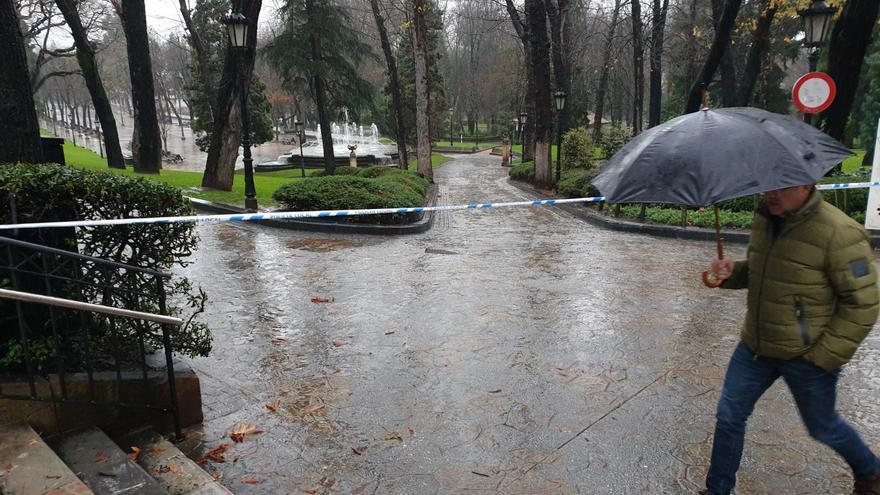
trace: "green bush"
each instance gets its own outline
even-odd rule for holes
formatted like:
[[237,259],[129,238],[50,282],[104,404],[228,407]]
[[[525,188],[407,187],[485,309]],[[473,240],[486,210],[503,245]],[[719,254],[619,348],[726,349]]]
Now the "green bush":
[[632,127],[625,125],[608,125],[602,127],[602,134],[600,146],[603,151],[605,158],[609,159],[627,143],[632,139]]
[[[682,212],[681,208],[669,207],[659,207],[649,206],[646,210],[645,220],[652,223],[672,225],[681,225]],[[751,228],[753,212],[743,212],[719,210],[719,221],[722,227]],[[714,228],[714,212],[712,208],[688,211],[688,225],[709,228]],[[621,205],[621,214],[636,220],[639,216],[641,205]]]
[[[387,167],[379,177],[375,178],[347,175],[309,178],[303,181],[288,183],[274,192],[273,198],[284,206],[284,210],[302,211],[393,208],[397,207],[406,208],[423,206],[430,183],[417,173]],[[389,215],[347,217],[346,221],[357,222],[402,223],[413,220],[410,214],[393,214]],[[364,173],[372,169],[364,169]]]
[[593,158],[594,154],[594,146],[590,135],[585,127],[577,127],[564,134],[562,141],[562,149],[561,164],[563,169],[583,169],[589,171],[593,171],[595,167]]
[[738,198],[719,203],[719,207],[725,210],[740,212],[753,212],[757,204],[760,203],[761,199],[760,195],[750,195]]
[[595,173],[589,170],[577,169],[571,170],[563,171],[558,187],[558,194],[567,197],[592,197],[601,196],[600,192],[591,183]]
[[516,180],[527,182],[534,182],[535,174],[534,162],[525,162],[512,167],[509,172],[509,177]]
[[[0,222],[12,223],[11,203],[15,205],[17,217],[29,222],[61,220],[91,220],[117,218],[191,215],[193,211],[189,203],[175,187],[141,178],[80,170],[55,164],[35,165],[0,165]],[[74,230],[45,229],[23,232],[24,240],[61,247],[87,255],[154,270],[167,271],[175,265],[185,266],[198,241],[193,223],[174,223],[161,225],[126,225],[78,228]],[[207,356],[211,349],[211,335],[207,326],[187,317],[201,312],[207,299],[202,289],[194,289],[186,278],[177,277],[165,282],[169,313],[191,322],[172,331],[172,344],[177,353],[190,356]],[[116,287],[114,299],[108,301],[98,289],[83,287],[86,300],[155,313],[159,312],[158,295],[147,284],[155,281],[142,274],[100,269],[96,266],[81,264],[83,280]],[[17,339],[7,340],[0,338],[0,358],[10,365],[20,361],[15,358]],[[102,346],[102,335],[93,335],[94,347],[84,350],[97,359],[110,351]],[[133,322],[130,328],[117,329],[116,337],[123,331],[122,339],[136,347],[137,339],[133,337],[139,323]],[[52,334],[49,328],[31,329],[35,339],[46,341]],[[151,335],[145,344],[152,349],[161,348],[161,338]],[[14,319],[15,312],[3,309],[0,314]],[[127,353],[138,352],[136,348],[125,349]],[[127,320],[119,319],[120,326]]]

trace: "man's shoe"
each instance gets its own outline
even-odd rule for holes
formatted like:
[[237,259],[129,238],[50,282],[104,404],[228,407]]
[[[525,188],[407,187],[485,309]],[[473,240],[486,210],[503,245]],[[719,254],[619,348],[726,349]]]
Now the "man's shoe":
[[714,495],[707,489],[705,489],[698,492],[698,495]]
[[870,478],[856,478],[854,485],[853,495],[880,495],[880,473]]

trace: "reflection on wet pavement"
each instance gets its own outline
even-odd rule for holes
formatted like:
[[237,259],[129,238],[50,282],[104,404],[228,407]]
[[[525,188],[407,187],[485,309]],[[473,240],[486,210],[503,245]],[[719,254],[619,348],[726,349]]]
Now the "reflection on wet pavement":
[[[215,335],[213,356],[194,361],[202,381],[205,423],[190,432],[186,446],[195,457],[229,440],[227,432],[243,421],[266,431],[230,448],[226,462],[204,464],[236,493],[432,494],[437,493],[693,493],[703,485],[720,383],[744,313],[744,293],[706,290],[698,278],[714,251],[709,243],[654,238],[597,229],[550,207],[458,212],[445,215],[439,227],[421,235],[383,238],[292,232],[239,223],[200,226],[201,247],[183,273],[202,285],[212,298],[207,319]],[[843,462],[806,435],[787,390],[777,383],[760,402],[751,420],[738,493],[850,493],[850,476]],[[839,407],[871,444],[880,447],[880,336],[872,335],[842,376]],[[450,162],[436,172],[443,203],[507,201],[527,198],[508,183],[498,157],[478,155]],[[743,246],[728,246],[731,256],[743,256]]]

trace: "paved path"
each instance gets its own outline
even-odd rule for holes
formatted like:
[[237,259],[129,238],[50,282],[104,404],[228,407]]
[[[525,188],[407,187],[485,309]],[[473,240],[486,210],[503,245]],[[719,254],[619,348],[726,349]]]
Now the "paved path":
[[[230,440],[225,436],[232,426],[243,421],[266,431],[230,448],[226,463],[207,463],[235,493],[446,494],[461,493],[558,494],[693,493],[703,484],[720,382],[744,312],[744,293],[705,290],[697,276],[714,252],[713,245],[612,232],[589,226],[556,209],[534,207],[441,214],[431,232],[416,236],[384,238],[302,233],[238,224],[200,226],[201,246],[186,274],[205,288],[212,300],[207,319],[215,334],[214,355],[194,362],[202,380],[206,416],[204,426],[192,431],[187,446],[195,456]],[[841,460],[806,436],[787,391],[780,382],[765,395],[750,424],[739,494],[849,494],[851,477]],[[508,183],[499,158],[482,154],[454,160],[436,171],[443,203],[506,201],[527,198]],[[842,375],[840,407],[873,445],[880,447],[880,340],[878,331]],[[310,303],[313,296],[334,297],[331,303]],[[732,256],[742,256],[744,247],[729,246]],[[280,406],[275,413],[266,408],[277,400]]]

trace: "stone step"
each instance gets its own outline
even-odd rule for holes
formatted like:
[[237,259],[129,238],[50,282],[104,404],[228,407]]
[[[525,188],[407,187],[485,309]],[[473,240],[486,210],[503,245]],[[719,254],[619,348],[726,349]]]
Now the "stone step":
[[64,463],[30,426],[24,423],[9,423],[0,425],[0,485],[0,493],[8,495],[38,495],[61,494],[92,495],[93,493]]
[[162,485],[169,495],[231,495],[231,492],[218,482],[197,464],[180,451],[175,445],[151,429],[147,429],[131,433],[119,441],[120,445],[127,445],[139,448],[140,452],[137,462]]
[[135,462],[100,429],[94,427],[65,435],[56,441],[50,442],[56,453],[96,495],[167,495],[167,491]]

